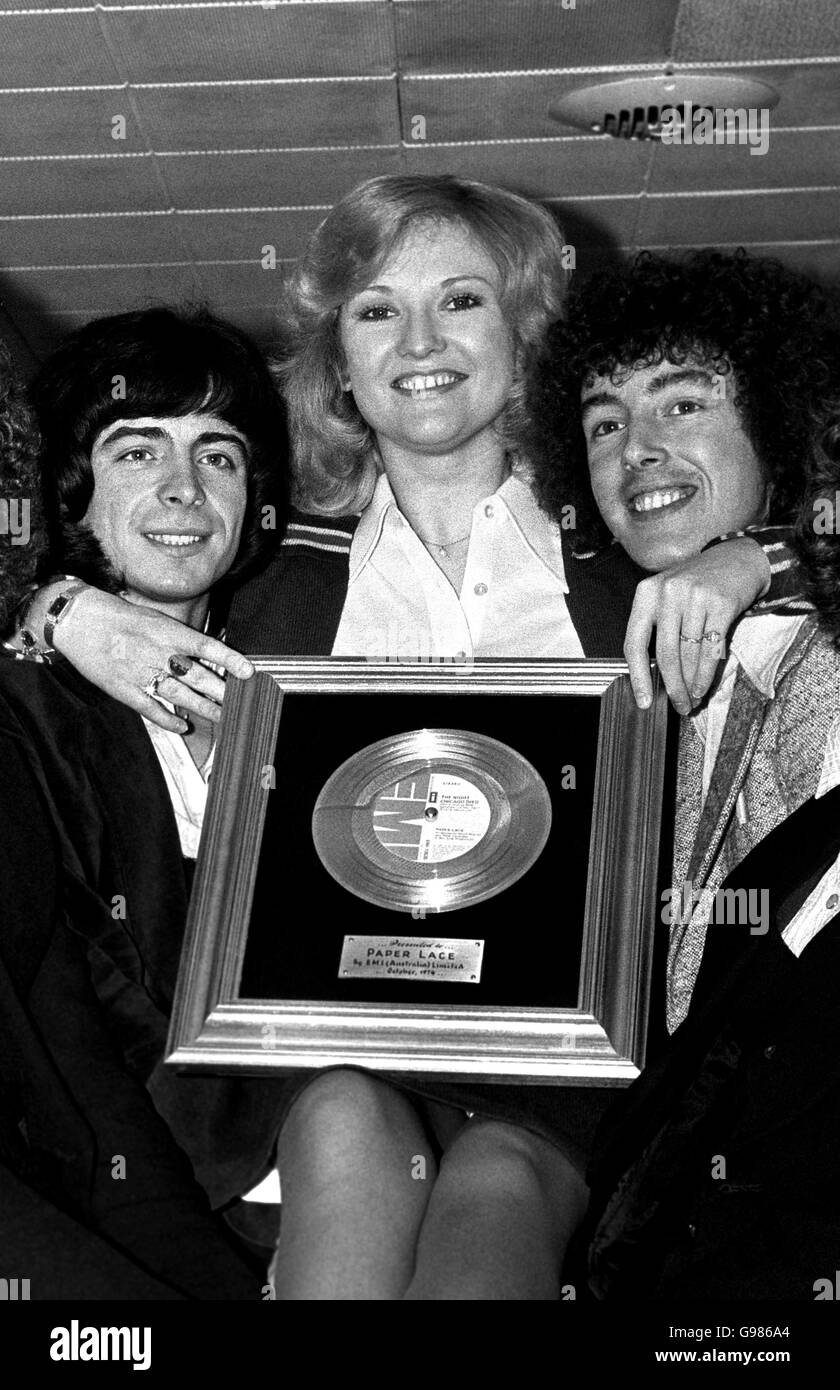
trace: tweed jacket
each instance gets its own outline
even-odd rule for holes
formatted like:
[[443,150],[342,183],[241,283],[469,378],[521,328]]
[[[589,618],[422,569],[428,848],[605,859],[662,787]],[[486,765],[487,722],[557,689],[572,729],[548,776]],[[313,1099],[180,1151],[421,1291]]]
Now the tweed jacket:
[[682,722],[679,750],[673,893],[676,901],[685,885],[690,885],[695,897],[707,890],[695,909],[673,924],[668,959],[668,1024],[672,1032],[685,1016],[702,954],[712,895],[755,846],[814,794],[820,777],[827,738],[840,713],[840,653],[821,632],[814,616],[807,618],[779,665],[773,699],[756,687],[743,670],[739,670],[709,790],[701,809],[703,747],[689,719]]

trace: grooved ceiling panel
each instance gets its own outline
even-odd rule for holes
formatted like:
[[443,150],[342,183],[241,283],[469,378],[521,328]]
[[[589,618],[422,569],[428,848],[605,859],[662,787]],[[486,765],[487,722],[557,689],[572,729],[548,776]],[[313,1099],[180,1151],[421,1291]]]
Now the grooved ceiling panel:
[[[404,166],[400,146],[390,148],[350,149],[338,160],[334,151],[290,151],[219,154],[214,160],[215,179],[233,205],[246,206],[255,204],[276,206],[317,205],[327,206],[361,181],[378,174],[399,172]],[[170,155],[161,161],[167,185],[179,207],[189,209],[207,206],[207,158],[200,155]]]
[[[383,171],[452,172],[501,184],[547,201],[576,247],[578,268],[594,268],[641,246],[743,245],[767,250],[826,277],[840,277],[840,8],[836,0],[489,0],[105,0],[0,0],[0,298],[13,333],[41,355],[62,331],[92,315],[162,299],[203,299],[268,343],[273,335],[279,279],[330,205],[357,181]],[[728,70],[767,81],[779,91],[766,156],[740,146],[667,148],[581,132],[552,122],[547,108],[564,93],[592,82],[662,71],[668,62],[679,72]],[[266,244],[275,248],[277,270],[263,270],[259,259]]]
[[[115,167],[114,159],[92,158],[72,163],[72,179],[66,163],[47,160],[34,165],[29,161],[0,164],[0,180],[3,186],[3,198],[11,205],[26,205],[29,215],[70,214],[104,211],[136,212],[166,209],[167,202],[152,155],[141,154],[136,158],[118,160],[119,181],[114,179]],[[0,242],[5,235],[0,231]]]
[[[137,120],[132,118],[130,95],[124,88],[108,87],[47,91],[32,90],[20,91],[0,90],[0,156],[6,159],[19,159],[25,156],[40,156],[54,160],[58,166],[64,155],[112,155],[119,159],[122,155],[148,151],[148,145]],[[0,178],[0,212],[19,209],[8,200]],[[78,178],[78,170],[65,167],[65,178]],[[126,118],[124,129],[113,121],[119,114]],[[121,178],[118,163],[114,169],[114,186]],[[33,163],[31,167],[34,182],[40,177]],[[115,139],[114,135],[122,130],[123,138]],[[4,22],[0,14],[0,34]]]
[[91,7],[87,12],[43,14],[37,18],[37,44],[33,43],[33,20],[30,14],[7,15],[1,19],[3,86],[34,87],[61,86],[71,80],[75,85],[114,82],[118,77],[95,11]]
[[146,81],[151,67],[157,81],[214,80],[250,80],[288,78],[353,76],[361,72],[387,76],[395,71],[396,62],[389,5],[382,0],[365,4],[332,4],[282,5],[251,10],[245,25],[237,8],[219,9],[212,23],[206,23],[206,11],[194,11],[191,23],[185,25],[181,10],[151,7],[105,14],[105,23],[121,59],[124,75],[131,81]]
[[797,59],[802,56],[836,56],[840,42],[840,6],[833,0],[790,0],[786,3],[778,3],[774,0],[737,0],[733,3],[722,4],[717,0],[688,0],[681,7],[675,38],[674,58],[684,62],[725,60],[735,62],[748,62],[760,56],[764,59]]
[[327,147],[398,142],[397,93],[394,80],[380,79],[368,82],[315,82],[301,86],[284,83],[255,89],[247,86],[146,88],[135,93],[139,117],[154,149],[175,151],[287,147]]
[[670,46],[679,0],[649,0],[645,3],[629,3],[625,0],[577,0],[573,8],[561,0],[489,0],[460,0],[404,0],[396,5],[401,71],[410,74],[476,72],[524,69],[598,66],[620,60],[622,64],[664,62],[670,55]]

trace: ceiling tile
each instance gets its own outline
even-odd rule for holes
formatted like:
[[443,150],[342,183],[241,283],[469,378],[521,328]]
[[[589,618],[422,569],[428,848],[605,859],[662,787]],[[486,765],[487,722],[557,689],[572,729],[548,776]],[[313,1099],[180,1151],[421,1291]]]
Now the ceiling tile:
[[746,66],[738,71],[770,83],[780,94],[779,105],[771,112],[771,127],[798,125],[809,126],[829,123],[840,124],[840,60],[830,64],[804,64],[766,68],[752,68]]
[[818,240],[835,238],[840,220],[840,193],[831,189],[798,193],[712,194],[701,197],[679,197],[654,196],[645,200],[637,239],[641,245],[717,245],[778,241]]
[[[133,111],[130,95],[122,88],[100,91],[86,91],[14,94],[0,90],[0,155],[108,154],[144,150],[147,144]],[[114,139],[114,132],[120,132],[124,127],[113,119],[120,115],[125,117],[125,139]],[[0,184],[0,200],[4,196]]]
[[190,8],[186,6],[154,10],[114,10],[105,14],[105,22],[119,52],[126,76],[134,82],[293,78],[393,73],[396,67],[388,5],[381,0],[370,4],[334,3],[281,4],[271,7]]
[[535,198],[608,195],[639,192],[652,156],[652,147],[647,144],[606,139],[592,142],[572,138],[551,140],[545,143],[453,146],[413,145],[405,149],[405,168],[410,173],[448,173],[501,185]]
[[143,89],[135,92],[145,126],[156,150],[230,149],[293,146],[323,146],[395,143],[399,138],[396,83],[385,79],[362,83],[347,82],[263,87],[234,87],[166,89]]
[[624,0],[576,0],[572,9],[559,0],[495,0],[491,6],[484,0],[405,0],[395,6],[400,70],[405,73],[493,72],[507,70],[601,65],[615,60],[625,63],[654,62],[668,58],[679,0],[645,0],[644,4],[629,4]]
[[[412,130],[420,129],[430,143],[450,141],[554,137],[562,133],[575,134],[573,127],[562,127],[548,117],[548,106],[565,92],[582,84],[582,78],[565,76],[561,78],[542,75],[537,77],[462,78],[434,81],[421,78],[403,79],[400,84],[403,137],[408,143],[412,138]],[[417,123],[418,116],[424,123],[421,127]]]
[[762,0],[682,0],[676,34],[674,57],[680,61],[703,60],[745,60],[840,55],[840,7],[835,0],[807,0],[803,3],[774,3]]
[[[295,210],[276,213],[180,213],[176,219],[179,235],[197,260],[259,260],[264,246],[273,246],[278,263],[296,258],[302,251],[310,235],[326,214],[326,209],[313,211]],[[266,270],[263,274],[271,276],[279,272]]]
[[771,127],[766,154],[753,154],[747,144],[711,146],[656,146],[648,192],[696,191],[709,194],[716,190],[827,186],[836,186],[840,180],[840,129],[825,131],[773,132]]
[[178,231],[174,216],[139,216],[133,217],[120,216],[112,217],[22,218],[0,217],[0,250],[3,265],[51,265],[116,263],[123,264],[134,261],[171,261],[189,259],[178,239]]
[[71,270],[6,273],[3,279],[13,301],[17,294],[27,297],[45,297],[52,311],[70,309],[87,311],[91,316],[107,314],[164,303],[188,302],[200,298],[200,285],[191,267],[154,266],[149,268],[97,270]]
[[247,265],[201,265],[198,269],[203,291],[215,304],[224,299],[229,303],[238,303],[244,311],[247,305],[258,309],[277,305],[280,298],[284,276],[284,269],[274,273],[264,271],[259,262]]
[[[91,11],[66,14],[58,13],[0,14],[0,52],[3,61],[0,77],[3,87],[40,87],[112,83],[119,80],[95,13]],[[21,3],[15,7],[19,10],[30,8]]]
[[4,201],[19,214],[113,211],[159,210],[169,206],[151,155],[142,155],[135,158],[68,160],[43,160],[0,163],[0,178]]
[[176,205],[183,208],[213,206],[224,189],[224,206],[255,205],[330,204],[361,181],[376,175],[400,171],[402,163],[401,146],[388,149],[349,150],[338,159],[332,151],[178,156],[167,156],[160,161]]

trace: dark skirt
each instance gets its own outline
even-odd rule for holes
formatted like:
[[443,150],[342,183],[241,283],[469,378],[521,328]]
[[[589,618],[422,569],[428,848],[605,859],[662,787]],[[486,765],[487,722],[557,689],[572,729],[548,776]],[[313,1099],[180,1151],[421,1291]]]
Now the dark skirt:
[[[148,1084],[156,1107],[191,1160],[198,1180],[207,1192],[214,1208],[224,1207],[258,1184],[275,1166],[278,1137],[293,1102],[318,1077],[335,1068],[293,1073],[285,1077],[220,1077],[179,1074],[159,1064]],[[593,1087],[502,1085],[440,1082],[436,1079],[370,1072],[413,1100],[436,1151],[441,1152],[441,1128],[428,1102],[445,1105],[477,1117],[510,1123],[536,1134],[560,1149],[577,1169],[584,1175],[597,1124],[616,1093],[610,1088]]]

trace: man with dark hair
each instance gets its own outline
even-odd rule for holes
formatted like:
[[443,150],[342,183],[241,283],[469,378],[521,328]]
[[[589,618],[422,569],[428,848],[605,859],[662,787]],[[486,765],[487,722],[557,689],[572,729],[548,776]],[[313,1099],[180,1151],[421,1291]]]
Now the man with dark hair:
[[[234,327],[203,312],[185,313],[162,306],[94,320],[66,338],[41,368],[30,392],[43,438],[42,467],[48,498],[57,509],[60,532],[52,564],[75,561],[77,547],[91,532],[83,524],[94,490],[93,448],[106,429],[142,418],[180,419],[201,415],[214,416],[240,432],[248,441],[247,497],[242,526],[242,543],[224,577],[226,589],[253,572],[269,558],[285,523],[288,487],[285,466],[285,417],[281,402],[257,347]],[[119,576],[92,572],[86,577],[117,593]]]
[[[18,660],[7,650],[0,659],[0,876],[3,898],[0,932],[0,1245],[4,1275],[31,1299],[259,1299],[262,1281],[211,1209],[191,1170],[109,1030],[108,1012],[96,994],[86,950],[86,942],[113,934],[111,913],[91,882],[86,882],[56,799],[55,759],[41,757],[29,720],[20,718],[21,698],[35,690],[34,678],[51,681],[54,673]],[[45,548],[37,449],[39,436],[4,345],[0,342],[0,489],[11,514],[13,505],[28,518],[28,532],[0,528],[0,613],[8,620],[32,579]]]

